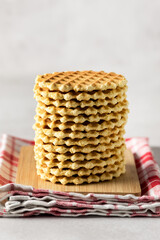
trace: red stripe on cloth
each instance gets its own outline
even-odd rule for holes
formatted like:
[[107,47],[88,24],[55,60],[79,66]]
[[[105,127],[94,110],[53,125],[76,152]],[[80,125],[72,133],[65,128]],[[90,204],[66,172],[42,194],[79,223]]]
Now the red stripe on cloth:
[[8,135],[10,136],[8,137],[10,137],[14,140],[19,140],[24,142],[25,143],[32,145],[35,143],[33,140],[28,140],[21,138],[13,136]]
[[144,169],[146,165],[147,166],[149,166],[145,163],[150,162],[151,165],[155,166],[155,161],[154,161],[150,158],[146,157],[146,159],[139,159],[137,158],[135,162],[136,163],[136,167],[137,169],[140,168]]
[[[9,167],[4,163],[6,162],[3,162],[1,168],[3,167],[9,170],[10,169],[10,165]],[[17,171],[16,172],[13,168],[12,170],[15,174]],[[1,170],[1,169],[0,168],[0,170]]]
[[146,171],[145,173],[143,169],[139,171],[138,172],[139,180],[144,179],[145,177],[145,179],[152,174],[152,177],[154,175],[155,177],[156,175],[159,180],[159,174],[157,170],[155,169],[153,164],[149,164],[151,165],[149,166],[148,167],[147,173]]
[[11,163],[11,159],[9,159],[4,156],[2,157],[1,155],[0,159],[1,158],[6,162],[10,164],[12,166],[18,167],[17,166],[18,162],[18,158],[16,161],[12,161],[12,165]]
[[160,183],[160,181],[156,179],[155,180],[145,181],[142,183],[141,182],[142,195],[145,195],[149,190],[154,189],[154,187],[158,186]]
[[6,184],[11,183],[8,179],[4,178],[1,174],[0,176],[0,184],[2,185]]
[[150,155],[150,157],[153,161],[153,156],[151,152],[147,152],[141,156],[142,159],[146,157],[149,157]]
[[[150,170],[146,173],[144,175],[143,170],[141,172],[143,173],[141,177],[138,178],[140,179],[138,180],[143,181],[143,179],[146,179],[148,175],[149,177],[152,173],[152,176],[155,176],[159,181],[159,178],[157,170],[153,169]],[[139,175],[142,173],[138,172],[138,176]]]
[[[13,167],[14,157],[14,152],[15,142],[15,138],[13,138],[11,149],[11,158],[10,156],[11,163],[11,167],[12,165]],[[11,181],[12,177],[11,178],[12,174],[12,167],[10,169],[9,177],[9,181]]]
[[34,211],[27,212],[22,215],[25,217],[27,217],[35,215],[39,215],[40,213],[40,211],[36,210]]
[[125,141],[127,142],[131,140],[133,138],[126,138]]
[[9,168],[9,172],[6,172],[4,168],[3,170],[1,167],[1,171],[2,175],[3,173],[8,176],[8,179],[11,179],[13,176],[12,172],[11,172]]
[[[15,151],[13,155],[13,153],[9,153],[8,151],[4,150],[2,152],[1,150],[0,157],[3,157],[4,156],[10,159],[11,158],[15,161],[19,160],[18,159],[14,154],[15,154]],[[12,149],[12,146],[11,147]]]

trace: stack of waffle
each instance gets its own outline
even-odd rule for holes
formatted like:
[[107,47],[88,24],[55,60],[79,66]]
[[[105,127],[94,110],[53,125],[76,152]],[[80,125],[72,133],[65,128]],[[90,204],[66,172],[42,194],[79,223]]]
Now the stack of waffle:
[[34,149],[37,171],[38,175],[43,179],[48,180],[54,183],[59,182],[62,184],[72,183],[77,184],[96,182],[110,180],[114,177],[118,177],[125,172],[124,151],[125,151],[124,128],[127,120],[128,110],[128,103],[126,99],[127,81],[123,76],[112,73],[85,71],[81,72],[77,71],[75,72],[63,72],[50,74],[40,75],[36,78],[36,83],[34,89],[34,95],[37,102],[34,130],[35,130],[35,145]]

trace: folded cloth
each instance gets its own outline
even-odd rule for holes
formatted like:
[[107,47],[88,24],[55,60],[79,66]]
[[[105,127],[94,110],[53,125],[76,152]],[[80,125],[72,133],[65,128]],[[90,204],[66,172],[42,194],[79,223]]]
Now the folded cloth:
[[48,214],[56,216],[63,216],[72,217],[92,215],[105,216],[109,216],[132,217],[137,216],[156,217],[160,216],[160,171],[158,166],[154,159],[149,146],[147,138],[130,138],[126,139],[126,145],[131,150],[134,155],[138,174],[142,191],[142,196],[138,197],[129,194],[124,196],[119,195],[99,194],[94,194],[92,193],[85,195],[77,193],[70,193],[53,191],[49,190],[35,189],[31,186],[26,186],[18,184],[14,184],[17,168],[18,160],[20,149],[23,145],[33,145],[35,142],[6,135],[3,135],[0,144],[0,184],[2,185],[0,188],[0,215],[6,217],[21,217],[44,214]]

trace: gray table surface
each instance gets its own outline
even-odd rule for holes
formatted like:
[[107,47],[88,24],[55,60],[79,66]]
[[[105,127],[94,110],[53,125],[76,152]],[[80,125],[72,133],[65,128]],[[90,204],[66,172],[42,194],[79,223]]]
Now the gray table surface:
[[[36,239],[45,239],[47,240],[54,239],[58,240],[63,239],[67,240],[78,239],[113,239],[124,239],[135,240],[155,239],[160,236],[160,225],[159,218],[145,218],[141,217],[133,218],[127,218],[109,217],[111,218],[99,217],[64,218],[45,216],[40,217],[20,218],[0,218],[0,239],[3,240],[10,239],[14,240]],[[160,147],[153,147],[152,150],[154,154],[156,161],[160,164]]]

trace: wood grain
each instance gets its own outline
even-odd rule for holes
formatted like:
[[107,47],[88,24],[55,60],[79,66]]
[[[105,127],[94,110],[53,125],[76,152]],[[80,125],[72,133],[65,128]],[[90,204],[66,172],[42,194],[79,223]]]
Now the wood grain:
[[126,173],[121,176],[110,181],[106,181],[104,182],[87,184],[77,185],[68,185],[54,184],[50,182],[42,180],[41,180],[39,176],[37,176],[34,157],[33,146],[25,146],[21,148],[21,149],[18,167],[16,179],[16,183],[33,186],[35,188],[48,189],[58,191],[73,192],[77,192],[87,194],[87,193],[116,194],[124,195],[127,194],[133,194],[137,196],[141,196],[141,190],[139,181],[137,173],[133,156],[130,150],[126,150],[125,154],[126,166]]

